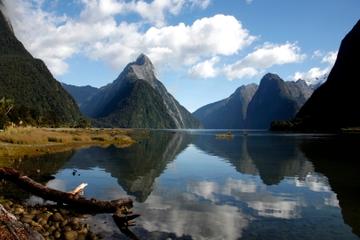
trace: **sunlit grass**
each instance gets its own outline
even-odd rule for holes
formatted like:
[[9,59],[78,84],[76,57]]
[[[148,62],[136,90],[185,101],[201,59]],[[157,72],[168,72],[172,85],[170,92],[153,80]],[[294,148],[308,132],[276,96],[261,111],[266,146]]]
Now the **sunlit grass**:
[[113,144],[117,146],[124,147],[131,145],[135,142],[129,135],[132,130],[116,129],[79,129],[63,128],[59,129],[47,128],[21,127],[14,128],[8,128],[4,131],[0,132],[0,156],[19,156],[27,154],[31,155],[35,154],[44,153],[59,152],[62,148],[66,149],[86,145],[108,145]]

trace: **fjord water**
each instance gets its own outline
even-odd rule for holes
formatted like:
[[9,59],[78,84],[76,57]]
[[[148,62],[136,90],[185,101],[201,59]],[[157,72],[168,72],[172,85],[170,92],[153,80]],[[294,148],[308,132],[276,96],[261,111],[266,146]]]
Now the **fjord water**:
[[[135,211],[141,215],[132,231],[141,239],[359,239],[360,229],[360,211],[359,204],[360,177],[357,173],[359,165],[356,161],[359,142],[356,137],[302,134],[277,134],[260,131],[233,131],[234,139],[217,139],[214,131],[152,131],[148,136],[129,148],[120,149],[113,146],[106,148],[95,147],[14,162],[13,166],[54,188],[68,191],[82,182],[88,183],[85,193],[86,197],[110,200],[129,195],[135,199]],[[108,239],[126,239],[113,223],[110,215],[100,214],[86,219],[94,229]],[[42,202],[35,197],[13,190],[7,194],[16,194],[30,202]]]

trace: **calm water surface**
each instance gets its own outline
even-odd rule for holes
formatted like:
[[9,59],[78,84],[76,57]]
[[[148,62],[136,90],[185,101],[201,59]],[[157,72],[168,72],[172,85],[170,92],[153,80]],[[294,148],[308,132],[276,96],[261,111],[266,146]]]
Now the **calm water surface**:
[[[82,182],[88,183],[85,196],[108,200],[130,195],[135,199],[135,211],[142,214],[133,230],[141,239],[346,239],[359,239],[360,233],[360,186],[359,161],[360,142],[357,137],[345,137],[321,135],[275,134],[258,131],[236,131],[233,140],[217,140],[214,131],[153,131],[148,138],[129,148],[121,149],[113,147],[103,148],[95,147],[33,159],[25,159],[10,163],[51,188],[68,191]],[[87,221],[107,239],[126,239],[112,222],[111,215],[101,214],[94,216],[87,216]],[[7,189],[6,194],[19,196],[32,203],[42,201],[41,199],[21,193],[14,189]],[[36,169],[42,170],[40,175],[36,173]]]

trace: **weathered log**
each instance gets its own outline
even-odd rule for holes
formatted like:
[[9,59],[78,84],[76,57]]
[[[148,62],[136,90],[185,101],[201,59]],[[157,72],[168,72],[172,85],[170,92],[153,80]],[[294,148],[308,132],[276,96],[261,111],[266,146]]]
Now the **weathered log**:
[[20,222],[19,222],[15,216],[10,213],[0,204],[0,239],[5,240],[44,240],[44,238],[37,232],[31,229]]
[[70,193],[74,195],[78,195],[83,193],[86,186],[88,186],[88,184],[86,183],[82,183],[73,190],[68,193]]
[[46,200],[50,200],[56,202],[60,204],[66,204],[82,209],[93,212],[110,213],[115,213],[119,209],[125,207],[130,209],[133,205],[132,199],[128,198],[124,198],[116,200],[110,201],[104,201],[93,199],[87,199],[77,194],[68,193],[49,188],[37,182],[26,176],[21,175],[19,172],[12,168],[2,167],[0,170],[0,179],[8,180],[14,183],[21,188],[29,192]]

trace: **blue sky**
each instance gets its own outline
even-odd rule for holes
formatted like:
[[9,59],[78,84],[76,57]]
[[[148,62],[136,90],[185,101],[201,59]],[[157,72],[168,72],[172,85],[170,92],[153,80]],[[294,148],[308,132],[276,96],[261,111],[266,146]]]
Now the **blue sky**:
[[30,52],[35,56],[43,59],[58,80],[69,84],[103,86],[113,81],[119,74],[127,63],[134,60],[139,53],[144,52],[152,59],[156,67],[158,77],[181,104],[192,111],[204,105],[227,97],[239,86],[253,82],[257,83],[266,72],[278,73],[284,80],[305,79],[310,83],[330,70],[336,56],[340,41],[360,18],[360,1],[356,0],[304,0],[300,1],[280,0],[149,0],[75,0],[71,1],[49,0],[5,0],[6,11],[12,22],[16,34]]

